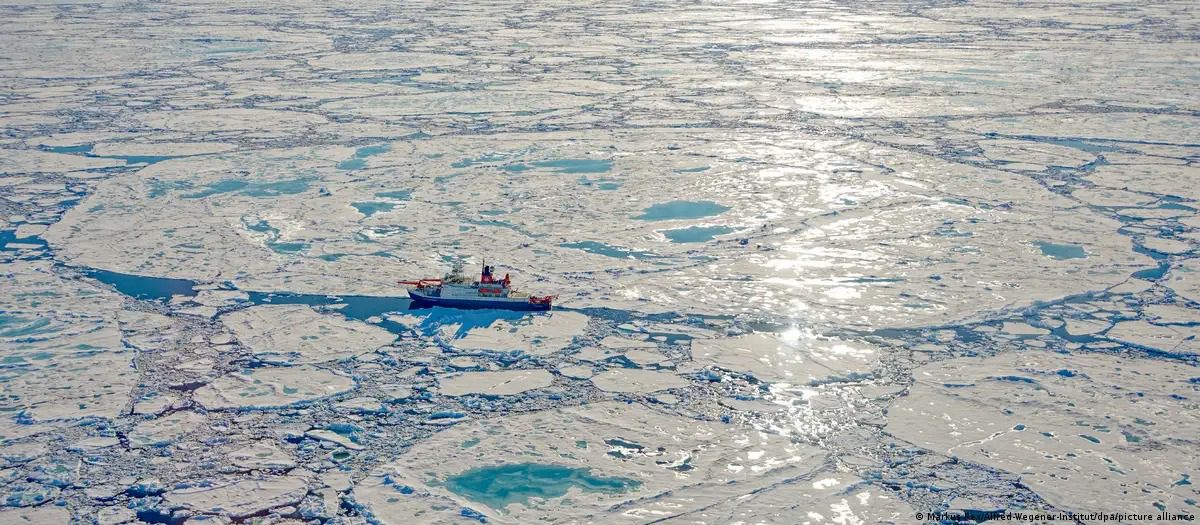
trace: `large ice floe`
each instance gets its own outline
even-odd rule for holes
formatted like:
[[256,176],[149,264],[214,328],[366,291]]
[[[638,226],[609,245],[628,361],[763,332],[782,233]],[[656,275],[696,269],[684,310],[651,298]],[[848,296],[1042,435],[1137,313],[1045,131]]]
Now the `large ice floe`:
[[343,318],[335,314],[323,315],[304,305],[267,305],[248,308],[222,316],[221,320],[242,343],[250,348],[261,361],[296,364],[311,364],[348,358],[364,353],[371,352],[391,342],[395,337],[383,328]]
[[273,508],[298,504],[308,493],[308,483],[304,477],[295,476],[269,477],[261,479],[247,479],[235,482],[205,487],[198,487],[175,490],[166,494],[165,500],[170,503],[205,513],[218,513],[236,519],[243,519]]
[[[1200,155],[1195,83],[1195,7],[1189,2],[971,3],[373,2],[179,2],[19,2],[0,10],[0,523],[194,524],[569,523],[914,524],[939,511],[959,522],[985,522],[1001,511],[1199,512],[1196,406],[1200,377]],[[467,311],[413,304],[400,280],[440,276],[454,264],[495,265],[525,292],[557,296],[552,312]]]
[[439,392],[448,396],[460,396],[470,394],[476,394],[492,396],[503,395],[512,395],[549,386],[553,382],[553,377],[547,370],[536,369],[532,370],[512,370],[488,372],[467,372],[450,376],[440,380]]
[[692,344],[692,356],[697,363],[748,375],[758,380],[771,383],[814,384],[831,381],[856,379],[868,376],[878,360],[878,352],[867,343],[845,341],[802,334],[798,330],[780,334],[758,333],[737,337],[695,340]]
[[[649,311],[676,310],[709,313],[733,310],[810,312],[818,321],[866,325],[943,322],[969,318],[974,309],[1051,299],[1113,284],[1147,262],[1125,238],[1109,234],[1120,224],[1090,212],[1062,213],[1078,204],[1012,173],[943,162],[926,172],[928,160],[901,149],[871,151],[889,163],[892,171],[881,171],[854,158],[861,153],[854,145],[793,141],[763,153],[773,162],[799,162],[800,167],[757,170],[717,157],[712,178],[676,172],[697,147],[663,154],[648,168],[665,173],[652,181],[620,174],[637,169],[626,157],[594,158],[595,139],[563,133],[534,141],[518,136],[507,146],[458,138],[435,139],[370,155],[362,178],[336,166],[352,153],[338,147],[239,152],[173,159],[101,183],[90,199],[112,203],[136,199],[138,206],[111,204],[91,213],[77,207],[45,234],[69,261],[130,273],[233,282],[242,289],[291,291],[318,294],[391,295],[402,293],[394,281],[415,274],[436,275],[442,269],[432,258],[453,234],[456,244],[489,242],[501,246],[518,275],[550,278],[551,286],[573,288],[567,304],[616,306]],[[633,194],[652,194],[651,184],[676,188],[653,199],[627,201],[614,191],[579,191],[567,210],[492,198],[470,211],[455,203],[475,185],[495,186],[530,203],[554,198],[552,192],[565,191],[564,171],[616,177]],[[496,164],[430,154],[425,151],[485,150],[516,149]],[[708,257],[688,256],[694,242],[731,241],[740,236],[767,250],[726,242],[706,250]],[[780,159],[785,148],[801,151],[832,150],[831,158]],[[1020,285],[1006,280],[1007,264],[1037,269]],[[685,139],[736,149],[740,145],[697,132]],[[643,148],[647,137],[611,137],[633,152]],[[560,277],[582,263],[592,279],[572,282]],[[784,178],[789,179],[787,197],[760,199]],[[1064,246],[1081,254],[1063,261],[1044,246]],[[846,165],[848,171],[812,176],[826,164]],[[588,230],[567,235],[578,221],[591,221]],[[845,317],[838,311],[860,305],[858,317]],[[1055,220],[1054,230],[1038,230],[1037,223]],[[625,217],[606,225],[601,213]],[[461,178],[460,162],[476,173]],[[429,178],[408,179],[409,172],[425,173]],[[406,265],[387,264],[388,257],[399,257]],[[539,238],[538,250],[520,249]]]
[[1200,492],[1188,480],[1200,466],[1194,454],[1200,432],[1200,417],[1195,410],[1195,400],[1200,391],[1193,366],[1102,355],[1069,355],[1032,349],[988,358],[962,358],[929,365],[914,370],[915,386],[889,410],[887,430],[898,437],[939,453],[1016,473],[1022,482],[1058,508],[1080,512],[1101,511],[1119,512],[1129,508],[1186,511],[1200,498]]
[[4,266],[5,292],[0,309],[0,343],[4,347],[3,367],[0,371],[0,405],[9,416],[0,420],[0,437],[11,438],[46,431],[44,423],[93,417],[112,418],[120,415],[137,380],[133,351],[123,344],[117,316],[122,300],[119,295],[81,283],[62,280],[57,277],[50,263],[31,261],[9,263]]
[[438,333],[454,348],[466,352],[483,350],[500,352],[517,351],[532,354],[547,354],[559,351],[568,346],[576,336],[581,334],[587,325],[587,316],[574,312],[553,312],[546,315],[508,316],[513,318],[483,319],[476,324],[468,318],[462,323],[451,322],[443,324]]
[[672,373],[652,370],[638,370],[612,369],[599,374],[591,378],[591,382],[598,388],[607,392],[632,393],[642,393],[653,392],[688,386],[688,382]]
[[309,402],[349,391],[354,387],[354,380],[340,373],[305,365],[306,366],[256,368],[227,374],[198,389],[195,394],[196,401],[210,409],[273,407],[280,407]]
[[787,499],[776,487],[803,478],[805,486],[829,490],[801,491],[803,500],[790,503],[822,517],[816,521],[907,519],[908,509],[889,498],[871,502],[871,489],[853,490],[853,483],[825,472],[825,453],[819,449],[748,429],[741,430],[660,413],[636,404],[600,403],[454,427],[433,437],[375,471],[353,490],[352,497],[368,517],[382,523],[458,523],[477,515],[499,523],[522,523],[542,519],[577,522],[638,523],[657,521],[704,523],[719,516],[751,515],[779,523],[797,518],[784,508],[756,507],[738,499],[748,494],[760,494],[765,500]]
[[32,508],[17,508],[0,510],[0,519],[5,523],[10,523],[16,525],[58,525],[70,522],[71,516],[69,510],[59,507],[44,506]]

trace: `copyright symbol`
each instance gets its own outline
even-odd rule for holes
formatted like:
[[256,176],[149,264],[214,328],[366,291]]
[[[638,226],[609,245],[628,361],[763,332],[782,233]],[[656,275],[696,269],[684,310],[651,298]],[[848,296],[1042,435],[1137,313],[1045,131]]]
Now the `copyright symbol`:
[[917,512],[915,518],[916,516],[916,520],[921,521],[925,520],[924,519],[924,513],[920,512]]

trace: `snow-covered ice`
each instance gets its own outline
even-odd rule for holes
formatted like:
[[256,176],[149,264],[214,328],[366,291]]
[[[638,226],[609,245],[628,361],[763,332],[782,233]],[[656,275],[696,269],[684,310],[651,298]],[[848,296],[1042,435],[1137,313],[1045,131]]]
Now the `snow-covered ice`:
[[[0,7],[0,518],[3,523],[568,523],[913,523],[916,513],[947,511],[969,518],[994,509],[1197,513],[1195,423],[1200,337],[1200,110],[1195,102],[1195,2],[969,3],[396,2],[231,4],[186,2],[18,2]],[[486,261],[530,294],[557,296],[551,313],[425,308],[410,303],[399,280],[440,276],[457,261],[473,272]]]

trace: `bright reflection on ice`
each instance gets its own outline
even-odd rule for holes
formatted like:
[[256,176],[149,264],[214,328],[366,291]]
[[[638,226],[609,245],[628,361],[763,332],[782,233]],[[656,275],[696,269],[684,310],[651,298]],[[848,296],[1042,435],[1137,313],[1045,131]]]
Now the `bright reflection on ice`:
[[[1178,2],[1045,3],[1023,10],[1003,2],[677,3],[289,3],[178,2],[24,2],[3,12],[0,165],[0,498],[2,523],[401,523],[910,523],[916,512],[1015,508],[1193,512],[1197,495],[1195,422],[1200,185],[1196,185],[1200,119],[1195,115],[1194,20]],[[448,309],[411,305],[399,280],[442,275],[455,260],[476,269],[484,257],[530,294],[558,295],[551,313]]]

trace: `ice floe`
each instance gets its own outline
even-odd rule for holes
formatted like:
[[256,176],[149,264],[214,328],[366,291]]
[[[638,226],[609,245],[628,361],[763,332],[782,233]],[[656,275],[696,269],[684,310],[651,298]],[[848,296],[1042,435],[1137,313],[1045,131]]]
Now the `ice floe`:
[[715,523],[750,523],[766,525],[789,525],[797,523],[821,524],[825,523],[836,524],[870,523],[883,524],[919,524],[911,507],[892,494],[867,484],[854,476],[836,472],[820,472],[806,479],[778,485],[746,496],[731,499],[702,510],[671,518],[668,523],[703,525]]
[[[638,220],[647,210],[681,200],[668,195],[631,202],[600,190],[582,192],[568,210],[521,208],[514,202],[459,203],[458,196],[472,189],[458,171],[469,166],[478,171],[469,184],[492,184],[536,200],[575,190],[546,156],[553,151],[558,159],[586,159],[589,142],[558,138],[541,142],[534,153],[517,136],[508,147],[449,138],[429,139],[412,146],[439,156],[413,156],[396,147],[371,159],[434,175],[435,179],[391,179],[390,172],[350,180],[335,166],[349,155],[344,148],[281,149],[178,158],[154,164],[133,176],[106,179],[87,199],[102,203],[138,198],[139,206],[171,212],[170,217],[153,212],[139,223],[139,235],[115,235],[112,225],[132,222],[128,207],[108,206],[89,214],[74,208],[45,234],[61,257],[94,267],[161,276],[233,281],[244,289],[367,295],[400,295],[397,279],[439,274],[446,269],[432,259],[446,234],[455,234],[461,245],[453,251],[478,256],[487,242],[511,252],[504,262],[519,275],[550,279],[539,288],[559,289],[579,304],[655,311],[676,310],[716,313],[718,304],[761,311],[812,312],[820,321],[899,325],[964,319],[973,308],[1053,298],[1118,282],[1145,259],[1124,238],[1110,235],[1120,224],[1101,215],[1063,214],[1079,204],[1012,174],[943,163],[921,180],[898,179],[855,161],[848,151],[837,158],[860,171],[810,177],[816,166],[754,170],[732,163],[703,185],[681,173],[653,183],[674,186],[697,202],[722,202],[717,226],[750,228],[739,242],[715,242],[707,259],[694,260],[687,245],[658,240],[663,224],[689,227],[691,219]],[[401,189],[408,198],[387,204],[404,212],[363,215],[353,205],[374,202]],[[877,152],[896,170],[916,169],[928,161],[901,150]],[[1011,286],[1000,259],[1032,269],[1038,285]],[[1063,261],[1034,248],[1034,241],[1077,247],[1089,256]],[[444,156],[445,150],[489,150],[508,151],[493,163]],[[560,228],[572,228],[565,215],[602,226],[597,232],[564,239]],[[547,258],[519,248],[529,239],[562,238],[546,248]],[[650,180],[624,180],[633,195],[655,194]],[[795,179],[785,195],[753,200],[755,192],[773,195],[781,178]],[[863,318],[841,319],[840,310],[870,304],[887,306],[861,309]],[[681,153],[667,153],[652,162],[664,168],[681,161]],[[817,151],[833,145],[809,141],[782,145]],[[604,169],[616,175],[630,169],[619,157]],[[412,261],[404,268],[386,264],[384,253]],[[1059,227],[1047,232],[1031,226],[1052,217]],[[1014,213],[1010,204],[1032,194],[1039,196]],[[590,278],[582,281],[563,277],[582,268]],[[920,257],[929,249],[948,256],[943,261]],[[884,275],[903,260],[906,275]],[[982,177],[995,187],[983,192],[973,185]],[[923,232],[919,240],[900,240],[910,229]],[[880,215],[863,206],[867,201],[886,210]],[[1030,251],[1008,249],[1015,243],[1030,243]],[[721,188],[749,186],[732,195]],[[605,247],[577,248],[585,240]],[[1072,280],[1050,277],[1069,271]],[[628,147],[644,147],[630,137]]]
[[9,174],[32,174],[46,172],[71,172],[82,178],[92,178],[101,174],[88,174],[85,170],[93,170],[123,166],[125,161],[117,159],[93,158],[82,157],[74,155],[53,153],[36,150],[14,150],[0,149],[0,171]]
[[729,338],[695,340],[692,344],[693,359],[700,364],[749,375],[760,381],[799,384],[817,383],[833,380],[867,377],[879,357],[876,349],[870,344],[809,335],[796,331],[779,334],[758,333]]
[[348,436],[332,430],[324,429],[315,429],[305,432],[305,436],[321,441],[336,444],[350,450],[363,450],[364,447],[355,442]]
[[1058,508],[1077,511],[1156,511],[1155,506],[1178,512],[1188,509],[1186,502],[1200,497],[1194,485],[1176,483],[1200,467],[1191,451],[1200,422],[1190,405],[1198,392],[1193,366],[1109,355],[1067,354],[1038,350],[1015,352],[987,358],[962,358],[923,366],[914,371],[915,386],[888,411],[887,429],[891,434],[939,453],[991,466],[1017,474],[1023,483]]
[[345,318],[336,314],[321,314],[306,306],[300,305],[266,305],[251,307],[226,314],[221,317],[222,322],[234,333],[238,340],[250,348],[260,360],[276,363],[307,364],[339,360],[374,351],[392,341],[395,337],[385,329]]
[[530,370],[514,370],[479,372],[466,372],[446,377],[439,380],[439,393],[450,396],[460,396],[474,394],[491,396],[512,395],[549,386],[553,382],[553,377],[547,370],[537,369]]
[[1200,268],[1190,261],[1189,263],[1180,266],[1172,270],[1168,275],[1164,284],[1181,296],[1193,302],[1200,303]]
[[[638,405],[603,403],[458,425],[433,437],[380,468],[353,489],[353,499],[363,506],[365,514],[382,523],[406,523],[415,519],[428,523],[458,523],[461,518],[460,509],[468,508],[498,523],[524,523],[531,519],[576,520],[590,516],[608,523],[642,523],[648,520],[683,517],[722,502],[755,493],[785,481],[813,476],[823,462],[824,454],[817,449],[775,436],[659,413]],[[514,450],[523,450],[525,458],[512,456]],[[503,476],[482,479],[478,476]]]
[[1152,349],[1170,354],[1185,355],[1195,355],[1200,354],[1200,342],[1197,338],[1200,334],[1200,326],[1162,326],[1134,320],[1119,322],[1105,333],[1108,338]]
[[231,464],[250,470],[286,470],[296,466],[296,461],[285,451],[279,448],[277,444],[269,441],[257,442],[230,452]]
[[[1028,10],[984,0],[950,5],[867,3],[711,6],[684,4],[341,5],[299,2],[293,6],[105,2],[66,7],[38,1],[4,11],[0,121],[0,504],[0,523],[308,523],[441,522],[905,523],[918,511],[1016,508],[1086,510],[1113,504],[1194,512],[1197,256],[1200,230],[1194,78],[1194,23],[1181,3],[1044,4]],[[485,257],[527,292],[559,296],[551,314],[414,307],[396,280],[439,276],[457,260],[474,269]]]
[[0,436],[11,437],[20,433],[39,431],[39,426],[29,424],[42,421],[91,417],[115,418],[123,409],[137,380],[132,351],[123,344],[116,313],[120,310],[122,299],[112,292],[58,277],[49,263],[37,261],[9,263],[5,267],[7,285],[14,293],[0,294],[0,343],[5,349],[4,366],[0,373],[0,406],[13,413],[23,413],[27,424],[14,426],[0,420]]
[[598,388],[606,392],[623,393],[648,393],[688,386],[690,383],[672,372],[662,371],[630,369],[621,369],[617,368],[605,371],[591,378],[591,382]]
[[43,505],[38,507],[26,508],[13,508],[0,510],[0,522],[15,525],[59,525],[70,522],[72,516],[67,508],[48,505]]
[[280,367],[256,368],[227,374],[196,390],[194,399],[208,409],[257,408],[279,407],[308,402],[350,391],[356,386],[354,380],[343,374],[306,365],[292,367]]
[[429,53],[377,52],[370,53],[338,53],[310,60],[313,65],[321,68],[354,71],[387,70],[391,69],[400,70],[407,70],[462,65],[468,62],[462,58],[452,55],[442,55]]
[[481,350],[496,351],[520,351],[536,355],[543,355],[561,350],[570,344],[574,337],[581,334],[587,325],[587,316],[573,312],[553,312],[548,314],[535,314],[512,319],[500,318],[486,325],[464,330],[463,325],[456,323],[447,324],[441,328],[441,333],[454,348],[465,351]]
[[214,484],[210,486],[180,489],[169,492],[163,496],[167,502],[194,510],[200,513],[222,515],[236,519],[245,518],[273,508],[299,503],[308,492],[308,480],[298,476],[257,478]]
[[204,415],[190,411],[182,411],[138,423],[128,435],[128,442],[131,447],[138,448],[156,447],[169,445],[182,436],[197,429],[208,420]]
[[282,111],[258,109],[224,109],[218,110],[196,109],[192,110],[152,112],[144,115],[141,121],[150,126],[194,132],[236,132],[249,130],[274,134],[281,134],[287,132],[298,132],[312,126],[326,122],[326,118],[318,114],[290,111]]

